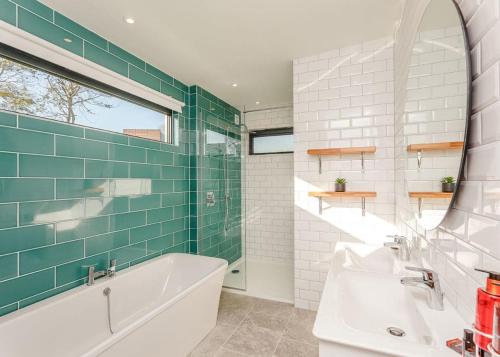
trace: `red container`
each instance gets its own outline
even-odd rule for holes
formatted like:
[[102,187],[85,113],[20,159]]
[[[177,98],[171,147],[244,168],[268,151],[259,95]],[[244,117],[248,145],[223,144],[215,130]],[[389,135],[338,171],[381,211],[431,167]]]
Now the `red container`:
[[476,313],[475,324],[475,329],[481,333],[475,333],[474,340],[476,346],[484,351],[488,351],[488,346],[491,342],[491,338],[483,335],[484,334],[491,336],[493,332],[493,326],[494,306],[496,302],[500,302],[500,273],[478,269],[475,269],[489,274],[486,283],[486,289],[478,288],[477,291]]

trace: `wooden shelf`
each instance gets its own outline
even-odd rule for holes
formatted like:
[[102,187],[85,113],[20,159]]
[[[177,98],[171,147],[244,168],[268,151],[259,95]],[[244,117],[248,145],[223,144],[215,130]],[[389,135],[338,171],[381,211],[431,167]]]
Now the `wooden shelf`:
[[348,192],[343,192],[325,191],[323,192],[309,192],[309,196],[314,197],[353,197],[357,198],[362,197],[376,197],[376,192],[358,192],[354,191]]
[[443,192],[409,192],[409,197],[412,198],[417,198],[418,200],[418,214],[419,218],[422,218],[422,211],[423,199],[451,199],[453,195],[453,193]]
[[347,154],[373,153],[377,151],[375,146],[369,146],[367,147],[349,147],[337,148],[315,149],[310,149],[306,152],[310,155],[325,156],[329,156]]
[[353,154],[361,154],[361,164],[363,171],[365,166],[365,159],[364,157],[365,153],[372,153],[376,152],[376,146],[368,146],[366,147],[348,147],[336,148],[314,149],[308,149],[307,152],[310,155],[314,155],[318,157],[319,165],[319,173],[322,174],[322,161],[321,157],[324,156],[342,155]]
[[410,199],[411,198],[417,198],[421,199],[425,198],[428,199],[438,199],[451,198],[453,194],[454,193],[442,192],[409,192]]
[[407,146],[407,151],[410,152],[415,152],[445,150],[458,150],[463,148],[464,144],[462,141],[456,141],[454,142],[429,143],[417,144],[412,144]]
[[310,192],[307,194],[311,197],[315,197],[318,198],[319,204],[319,214],[321,215],[323,211],[323,198],[361,198],[361,202],[362,216],[365,216],[366,208],[366,197],[376,197],[376,192],[365,192],[359,191],[343,192],[325,191],[320,192]]

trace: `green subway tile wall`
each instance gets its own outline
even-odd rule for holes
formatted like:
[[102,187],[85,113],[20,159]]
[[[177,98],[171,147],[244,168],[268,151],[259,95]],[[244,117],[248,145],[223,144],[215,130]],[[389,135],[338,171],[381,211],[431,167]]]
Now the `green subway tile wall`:
[[[130,137],[48,120],[0,112],[0,118],[11,118],[0,122],[0,135],[3,139],[0,154],[0,282],[0,313],[7,313],[84,283],[86,274],[84,266],[92,262],[102,268],[107,266],[109,260],[116,258],[120,269],[168,252],[189,252],[189,189],[183,184],[189,182],[188,145],[174,146]],[[185,122],[181,120],[180,127],[184,133]]]
[[[241,154],[240,119],[241,112],[198,86],[191,86],[190,91],[190,112],[189,123],[191,135],[190,140],[192,147],[192,153],[198,153],[190,156],[190,168],[191,172],[190,191],[191,199],[190,203],[191,217],[190,223],[191,233],[190,247],[191,251],[203,255],[219,257],[227,260],[230,264],[241,258],[243,240],[241,219],[242,215]],[[206,203],[207,192],[213,192],[215,196],[215,205],[208,207]],[[225,220],[226,204],[224,197],[227,188],[230,198],[228,205],[228,218],[227,225]],[[227,181],[225,177],[225,152],[227,157]]]
[[239,158],[230,157],[230,229],[224,233],[222,204],[209,211],[203,206],[207,188],[216,191],[218,201],[223,202],[224,183],[220,159],[212,154],[197,156],[199,134],[209,129],[238,140],[239,129],[234,124],[234,117],[240,115],[239,111],[200,87],[189,87],[155,67],[35,0],[0,0],[0,21],[4,21],[78,55],[185,103],[182,113],[172,113],[179,126],[178,146],[166,144],[44,119],[0,111],[0,316],[83,284],[88,273],[84,267],[95,263],[97,270],[105,269],[110,259],[117,258],[120,270],[168,252],[188,252],[222,257],[232,262],[241,257],[241,163]]

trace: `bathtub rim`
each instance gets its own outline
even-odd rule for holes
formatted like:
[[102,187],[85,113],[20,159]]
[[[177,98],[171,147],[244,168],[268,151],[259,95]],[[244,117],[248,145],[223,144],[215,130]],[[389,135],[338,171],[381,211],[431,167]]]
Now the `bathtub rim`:
[[[104,278],[96,280],[93,286],[89,286],[84,284],[47,298],[3,316],[0,316],[0,326],[11,323],[15,320],[25,315],[29,315],[41,309],[47,308],[54,302],[58,300],[65,300],[85,289],[99,290],[104,285],[117,278],[121,277],[126,274],[137,270],[141,270],[154,262],[174,256],[181,256],[200,257],[212,260],[219,261],[219,264],[208,274],[194,284],[190,286],[166,302],[148,312],[145,316],[149,316],[153,312],[158,312],[146,320],[148,321],[162,311],[162,307],[165,309],[169,307],[175,302],[179,300],[211,277],[215,275],[222,269],[227,269],[228,263],[226,260],[220,258],[197,255],[186,253],[168,253],[145,261],[117,272],[115,277],[111,278]],[[128,329],[125,328],[112,335],[110,334],[111,337],[119,335],[120,332]],[[136,324],[133,323],[128,326]]]
[[[221,270],[227,270],[228,262],[223,259],[204,256],[200,256],[208,259],[220,261],[222,264],[217,266],[214,270],[192,285],[166,302],[149,311],[139,319],[136,320],[113,334],[108,333],[108,338],[90,350],[81,355],[80,357],[94,357],[105,351],[113,345],[126,337],[136,329],[141,327],[161,313],[177,303],[206,282],[221,272]],[[170,255],[195,256],[187,253],[170,253]],[[223,281],[221,281],[221,288],[222,290]],[[107,281],[104,279],[103,283]]]

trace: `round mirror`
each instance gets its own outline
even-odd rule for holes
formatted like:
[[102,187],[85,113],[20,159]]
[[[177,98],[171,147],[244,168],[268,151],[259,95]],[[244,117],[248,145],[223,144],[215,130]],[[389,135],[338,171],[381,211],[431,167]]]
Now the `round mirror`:
[[406,149],[404,159],[406,184],[409,205],[419,225],[426,229],[433,229],[441,223],[453,202],[462,175],[466,148],[467,129],[470,112],[470,91],[471,85],[468,43],[463,20],[459,11],[452,0],[430,0],[419,25],[412,51],[408,73],[405,102],[404,123],[404,145]]

